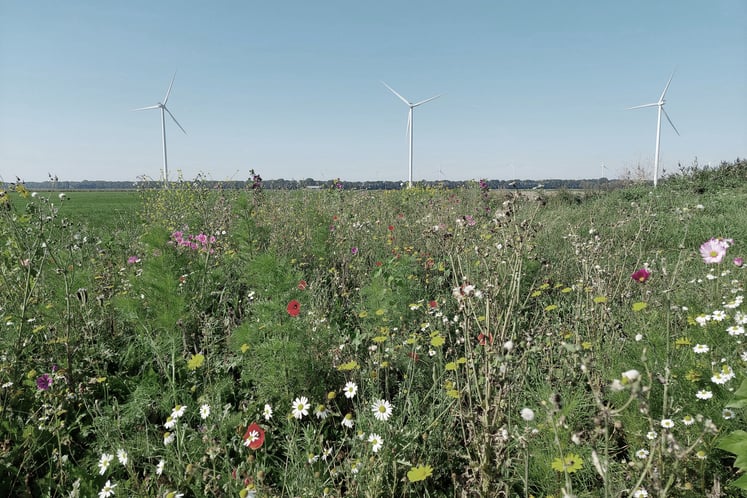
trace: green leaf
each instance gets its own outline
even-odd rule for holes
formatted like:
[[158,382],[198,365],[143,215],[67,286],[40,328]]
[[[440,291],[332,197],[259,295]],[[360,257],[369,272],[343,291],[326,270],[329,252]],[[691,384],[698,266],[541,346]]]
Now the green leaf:
[[740,430],[736,430],[722,437],[718,442],[716,446],[718,448],[736,455],[734,466],[743,471],[747,471],[747,432]]
[[744,379],[740,386],[734,394],[734,399],[725,406],[731,408],[747,408],[747,379]]
[[740,478],[730,483],[728,483],[728,486],[735,487],[740,489],[747,490],[747,474],[743,474]]

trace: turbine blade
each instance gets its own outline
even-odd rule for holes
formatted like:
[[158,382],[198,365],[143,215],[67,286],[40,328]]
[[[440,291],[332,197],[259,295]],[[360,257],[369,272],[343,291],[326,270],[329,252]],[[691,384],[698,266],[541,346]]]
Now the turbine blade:
[[170,111],[164,105],[163,108],[171,117],[177,125],[183,132],[186,136],[187,132],[184,129],[179,123]]
[[413,106],[411,107],[416,107],[426,103],[435,99],[436,99],[443,95],[441,94],[435,96],[416,103],[411,105]]
[[138,111],[143,110],[156,109],[160,107],[159,105],[155,105],[151,106],[141,108],[133,109],[131,110],[133,111]]
[[403,101],[406,105],[410,106],[411,105],[409,101],[408,101],[401,95],[383,81],[382,80],[382,84],[387,87],[390,91]]
[[677,134],[678,136],[680,135],[678,131],[672,121],[663,107],[662,106],[662,110],[665,116],[674,130]]
[[657,106],[660,104],[658,103],[651,103],[649,104],[639,105],[637,106],[626,108],[626,110],[630,110],[635,109],[649,107]]
[[660,97],[659,101],[662,102],[664,101],[664,98],[670,84],[674,75],[674,71],[673,71]]
[[164,106],[166,104],[170,94],[174,81],[175,80],[176,72],[175,72],[173,76],[170,84],[167,91],[163,101]]

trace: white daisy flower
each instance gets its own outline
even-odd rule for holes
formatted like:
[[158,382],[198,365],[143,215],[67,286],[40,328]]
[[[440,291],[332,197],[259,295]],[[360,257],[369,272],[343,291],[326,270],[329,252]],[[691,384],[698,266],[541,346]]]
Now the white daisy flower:
[[98,463],[99,473],[100,475],[104,475],[114,458],[112,454],[103,453],[100,458]]
[[376,453],[381,449],[383,445],[383,440],[378,434],[372,433],[368,435],[368,442],[373,444],[372,445],[372,450],[375,454]]
[[708,345],[704,344],[697,344],[693,347],[693,351],[698,354],[705,353],[707,353],[710,349]]
[[353,382],[351,381],[346,383],[343,389],[344,394],[346,398],[350,399],[354,398],[357,393],[358,389],[357,385]]
[[383,421],[387,421],[390,417],[393,410],[393,406],[387,401],[382,399],[377,401],[373,404],[371,408],[374,415],[376,419]]
[[353,415],[349,413],[347,414],[346,414],[341,423],[343,426],[352,429],[354,426],[354,421],[352,416]]
[[308,411],[310,407],[310,405],[307,397],[301,396],[303,397],[298,397],[293,401],[292,412],[293,417],[300,420],[304,416],[308,415]]
[[184,415],[186,409],[186,405],[176,405],[171,414],[171,418],[176,419],[177,419]]
[[114,489],[117,485],[116,483],[112,484],[110,480],[107,480],[104,486],[98,494],[98,498],[108,498],[114,495]]
[[328,411],[326,406],[322,404],[318,404],[315,410],[315,413],[316,417],[323,420],[327,418],[329,412]]

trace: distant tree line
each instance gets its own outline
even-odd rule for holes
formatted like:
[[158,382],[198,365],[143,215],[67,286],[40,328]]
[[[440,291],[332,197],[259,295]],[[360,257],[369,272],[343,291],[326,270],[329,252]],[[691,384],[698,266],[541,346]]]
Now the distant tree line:
[[[244,181],[229,180],[225,181],[206,180],[201,174],[196,180],[180,180],[172,183],[198,182],[204,185],[227,189],[244,189],[261,188],[267,190],[327,189],[341,188],[348,190],[399,190],[407,187],[407,182],[382,180],[374,181],[317,180],[311,178],[296,180],[276,179],[264,180],[251,169],[251,177]],[[629,172],[616,179],[600,178],[584,179],[508,180],[479,180],[491,190],[529,190],[534,189],[557,190],[610,190],[634,184],[652,183],[645,179],[647,172],[640,169],[633,172]],[[679,171],[662,178],[662,182],[674,185],[687,181],[708,179],[720,183],[728,179],[741,182],[747,179],[747,161],[739,158],[730,162],[724,161],[716,167],[700,166],[696,158],[692,165],[688,166],[679,165]],[[160,188],[163,182],[142,177],[136,181],[106,181],[102,180],[64,181],[50,175],[50,180],[42,182],[23,182],[20,178],[16,183],[24,183],[27,189],[55,191],[114,190],[135,190],[145,188]],[[478,180],[454,181],[449,180],[425,181],[415,183],[421,187],[454,189],[477,185]],[[0,182],[0,190],[4,190],[4,186]]]
[[[382,180],[372,181],[317,180],[310,178],[299,180],[281,179],[262,180],[262,188],[266,190],[284,190],[336,188],[337,183],[342,188],[348,190],[398,190],[407,188],[407,182]],[[489,189],[516,189],[520,190],[535,189],[603,189],[616,188],[630,183],[630,181],[601,179],[565,180],[558,179],[542,180],[486,180]],[[153,180],[141,181],[114,181],[96,180],[71,181],[57,180],[59,181],[25,182],[26,188],[44,191],[76,191],[99,190],[125,191],[146,188],[159,188],[163,182]],[[441,180],[415,182],[416,186],[434,188],[454,189],[476,184],[475,180],[462,181]],[[228,189],[243,189],[252,187],[253,181],[238,181],[234,180],[220,181],[200,179],[201,184]]]

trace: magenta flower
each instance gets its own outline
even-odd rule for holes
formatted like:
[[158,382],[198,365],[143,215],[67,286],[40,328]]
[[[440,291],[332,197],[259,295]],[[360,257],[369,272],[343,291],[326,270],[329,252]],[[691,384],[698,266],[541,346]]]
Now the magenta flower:
[[358,248],[356,247],[352,247],[351,249],[351,253],[352,255],[356,255],[358,252]]
[[733,261],[734,265],[741,268],[743,265],[744,264],[743,259],[742,257],[737,257],[733,259]]
[[43,391],[47,390],[51,387],[53,380],[51,376],[45,373],[36,379],[36,384],[38,389]]
[[134,264],[140,262],[140,258],[136,256],[132,255],[134,256],[130,256],[127,261],[128,264]]
[[650,277],[651,273],[648,269],[644,267],[637,270],[630,277],[637,282],[642,283],[646,282]]
[[700,246],[700,253],[703,259],[706,264],[716,263],[717,264],[721,262],[726,254],[726,251],[732,241],[729,239],[711,238]]

